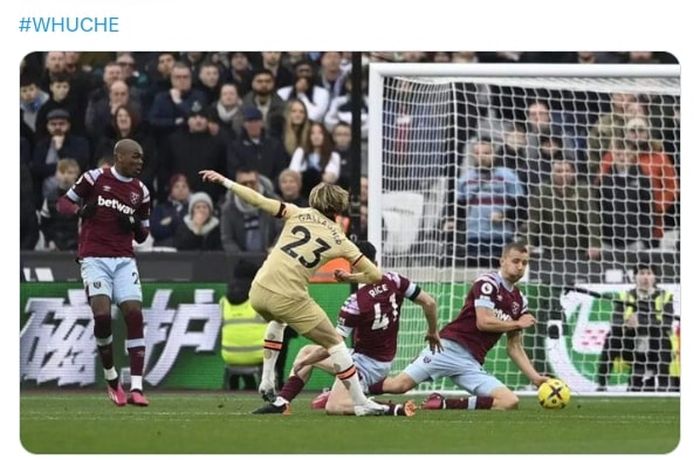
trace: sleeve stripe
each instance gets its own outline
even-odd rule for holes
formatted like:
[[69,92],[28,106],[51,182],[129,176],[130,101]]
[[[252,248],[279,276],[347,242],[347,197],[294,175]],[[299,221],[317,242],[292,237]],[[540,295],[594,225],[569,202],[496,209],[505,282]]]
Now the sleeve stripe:
[[336,330],[341,336],[346,337],[350,336],[353,330],[354,329],[346,326],[337,325],[339,326],[336,326]]
[[409,294],[410,289],[411,291],[411,287],[406,291],[407,297],[412,301],[414,301],[419,295],[422,291],[422,289],[418,286],[412,283],[410,285],[415,289]]
[[141,220],[141,224],[143,227],[148,228],[150,227],[150,221],[147,219],[143,220]]
[[364,256],[362,253],[351,265],[354,266],[361,260]]
[[275,216],[277,218],[282,218],[284,214],[286,207],[285,203],[282,202],[281,201],[279,210]]
[[70,188],[66,193],[65,195],[72,201],[74,202],[78,202],[80,199],[80,198],[75,192],[73,188]]
[[489,300],[481,299],[477,299],[473,302],[475,307],[480,307],[493,309],[495,306],[493,302]]

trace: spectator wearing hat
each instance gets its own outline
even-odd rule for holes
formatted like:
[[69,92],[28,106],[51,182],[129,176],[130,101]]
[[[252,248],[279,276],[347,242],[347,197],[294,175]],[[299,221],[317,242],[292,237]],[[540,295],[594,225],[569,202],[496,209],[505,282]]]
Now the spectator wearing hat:
[[[241,200],[237,195],[229,193],[221,209],[221,236],[224,249],[229,253],[252,252],[265,252],[273,246],[281,229],[280,222],[272,216]],[[268,198],[279,199],[272,190],[271,184],[264,183],[256,170],[249,168],[239,168],[234,176],[236,182],[260,193]]]
[[256,108],[261,112],[264,125],[269,136],[281,139],[284,122],[284,118],[285,102],[275,93],[275,79],[272,73],[266,69],[255,71],[252,82],[252,91],[247,94],[243,100],[243,108],[252,107]]
[[83,171],[87,169],[90,157],[89,142],[83,137],[71,134],[70,114],[62,109],[55,109],[47,114],[47,129],[49,137],[42,139],[36,144],[32,155],[31,168],[34,178],[35,191],[38,202],[35,204],[39,207],[44,197],[41,191],[45,183],[50,182],[56,171],[56,166],[59,160],[65,158],[71,158],[75,160]]
[[248,106],[243,108],[243,128],[240,138],[233,143],[228,153],[227,169],[229,177],[234,177],[238,169],[242,167],[254,169],[272,181],[276,181],[279,173],[289,165],[289,157],[285,152],[281,142],[274,138],[268,137],[263,125],[261,112],[255,107]]
[[[636,117],[629,120],[625,125],[624,138],[624,147],[634,153],[640,172],[650,179],[653,201],[653,218],[654,226],[653,230],[654,244],[663,237],[665,216],[673,209],[678,199],[679,191],[679,184],[676,169],[668,155],[664,152],[662,144],[651,138],[650,130],[646,118]],[[601,175],[605,174],[610,171],[614,162],[613,152],[606,152],[600,165]]]
[[213,204],[212,200],[206,192],[197,192],[190,196],[188,208],[188,214],[184,217],[182,225],[179,225],[175,233],[174,242],[175,246],[178,250],[203,251],[213,251],[222,249],[219,223],[219,219],[213,215]]
[[248,57],[248,53],[242,52],[231,52],[229,55],[229,63],[230,61],[229,71],[224,74],[224,81],[234,84],[238,88],[240,97],[243,97],[249,93],[251,89],[253,71]]
[[169,182],[169,188],[170,192],[167,199],[155,206],[150,218],[150,224],[151,234],[154,239],[154,246],[159,246],[174,247],[174,237],[178,228],[182,223],[188,211],[190,195],[190,188],[186,176],[182,174],[177,174],[172,176]]
[[220,171],[226,171],[226,146],[221,137],[211,134],[209,127],[209,122],[205,108],[199,101],[195,101],[187,117],[186,129],[175,132],[169,138],[161,158],[159,171],[162,183],[168,183],[169,178],[174,174],[184,174],[193,191],[205,191],[216,203],[226,190],[210,182],[203,182],[197,173],[201,170],[208,169]]

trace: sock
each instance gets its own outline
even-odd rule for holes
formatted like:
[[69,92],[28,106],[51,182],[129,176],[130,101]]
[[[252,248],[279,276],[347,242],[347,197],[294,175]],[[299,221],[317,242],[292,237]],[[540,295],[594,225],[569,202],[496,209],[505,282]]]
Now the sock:
[[278,398],[282,398],[286,401],[283,402],[289,403],[300,393],[304,386],[306,382],[300,378],[295,375],[290,377],[283,387],[279,393]]
[[372,395],[384,394],[383,388],[383,384],[385,379],[381,379],[381,380],[373,384],[369,385],[368,390],[369,394]]
[[271,385],[274,389],[275,375],[275,366],[278,355],[283,346],[283,342],[284,332],[286,325],[273,320],[268,324],[265,336],[264,347],[263,371],[262,373],[261,384],[266,383],[264,384]]
[[345,343],[342,342],[327,349],[336,372],[336,376],[350,392],[354,406],[367,404],[367,399],[364,394],[361,387],[355,366]]
[[490,409],[493,404],[493,397],[480,397],[472,396],[467,398],[453,399],[446,399],[444,409],[456,409],[479,410],[483,410]]
[[131,390],[142,391],[142,377],[144,368],[145,348],[145,342],[143,332],[143,317],[140,309],[131,309],[125,315],[125,319],[127,327],[127,336],[126,345],[129,355],[131,379]]
[[94,318],[94,334],[98,350],[103,367],[105,379],[112,388],[116,389],[118,385],[118,374],[115,369],[112,348],[112,344],[113,338],[111,334],[111,317],[108,313],[107,315],[96,315]]

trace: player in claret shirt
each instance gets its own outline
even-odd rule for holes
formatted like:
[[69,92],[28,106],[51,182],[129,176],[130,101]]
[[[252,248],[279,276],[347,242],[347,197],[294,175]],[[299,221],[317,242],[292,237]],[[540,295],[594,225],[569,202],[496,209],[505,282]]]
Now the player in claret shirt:
[[[343,337],[352,336],[354,341],[353,359],[364,391],[372,384],[385,378],[390,371],[392,362],[396,354],[400,315],[403,302],[406,297],[423,307],[428,327],[425,338],[433,352],[442,350],[437,329],[437,306],[435,300],[418,286],[398,273],[387,272],[378,283],[364,285],[347,299],[341,309],[336,330]],[[307,345],[299,351],[291,375],[274,402],[258,409],[253,413],[260,414],[285,413],[290,402],[300,393],[315,367],[334,375],[334,367],[325,348],[315,345]],[[334,415],[353,415],[353,404],[349,393],[337,379],[331,391],[316,401],[314,407],[325,407],[326,413]],[[415,408],[413,401],[402,404],[382,403],[388,407],[383,415],[396,416],[413,416]],[[362,241],[356,244],[365,257],[375,263],[376,250],[370,242]]]
[[523,348],[522,341],[522,330],[534,326],[535,318],[528,312],[527,301],[515,284],[524,274],[528,261],[527,247],[524,243],[514,242],[506,245],[501,255],[499,271],[484,275],[476,279],[468,294],[464,306],[457,317],[439,332],[444,349],[442,353],[434,355],[427,348],[398,376],[386,379],[370,386],[370,394],[393,393],[404,393],[423,382],[441,377],[448,377],[458,386],[466,390],[473,396],[457,399],[447,399],[437,393],[432,393],[423,404],[422,409],[517,409],[518,397],[499,380],[485,371],[482,366],[487,353],[498,341],[503,333],[507,333],[507,351],[510,358],[536,387],[548,379],[535,370]]
[[[81,219],[79,239],[78,260],[81,266],[81,275],[94,317],[94,333],[108,386],[108,396],[118,407],[128,403],[146,407],[149,403],[143,394],[142,380],[145,351],[145,344],[143,332],[142,295],[139,274],[134,255],[132,241],[142,242],[147,238],[151,203],[148,188],[137,178],[143,166],[143,149],[138,143],[130,139],[122,139],[114,147],[115,166],[86,171],[57,203],[58,211],[65,214],[78,214]],[[112,350],[111,307],[112,301],[118,306],[124,316],[127,328],[126,346],[129,354],[131,375],[131,390],[128,398],[122,387],[114,363]]]

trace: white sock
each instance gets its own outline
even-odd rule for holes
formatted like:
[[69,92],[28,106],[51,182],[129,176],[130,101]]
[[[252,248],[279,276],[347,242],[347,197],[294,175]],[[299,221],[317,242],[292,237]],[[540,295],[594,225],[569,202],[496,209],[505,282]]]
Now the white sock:
[[279,396],[278,395],[276,399],[273,403],[273,405],[278,406],[278,407],[290,403],[286,399]]
[[[355,406],[367,404],[367,399],[362,390],[356,370],[350,354],[344,342],[338,344],[328,348],[331,360],[336,371],[336,375],[350,393]],[[341,378],[339,373],[351,373],[351,377]]]
[[131,391],[138,390],[138,391],[142,391],[142,376],[136,376],[132,375],[131,378]]
[[286,325],[273,320],[268,324],[265,336],[264,352],[263,369],[261,381],[261,385],[265,384],[274,388],[275,376],[275,367],[277,358],[281,349]]
[[107,381],[111,381],[118,378],[118,374],[114,366],[109,369],[104,369],[104,376]]

